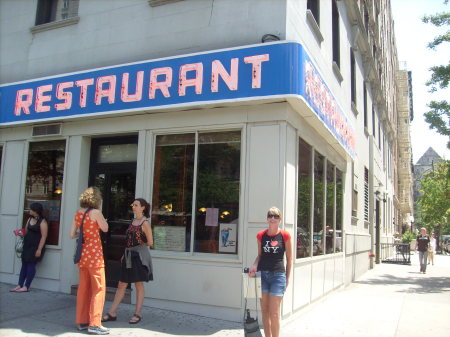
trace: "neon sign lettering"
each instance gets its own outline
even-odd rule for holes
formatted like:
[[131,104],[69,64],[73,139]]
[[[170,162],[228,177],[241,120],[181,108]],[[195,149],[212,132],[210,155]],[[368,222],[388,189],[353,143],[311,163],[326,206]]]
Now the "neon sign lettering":
[[[130,84],[130,72],[124,72],[121,77],[120,84],[116,75],[109,75],[75,81],[57,83],[55,90],[53,85],[44,85],[36,87],[36,93],[30,88],[17,90],[14,113],[17,117],[23,114],[30,114],[30,107],[34,104],[36,113],[50,112],[52,110],[68,110],[72,108],[74,95],[76,99],[77,93],[73,86],[79,88],[78,99],[78,106],[83,108],[90,104],[100,105],[107,104],[114,104],[119,98],[123,103],[141,101],[143,97],[144,70],[135,72],[134,94],[129,92]],[[203,84],[206,80],[204,74],[204,66],[203,62],[194,63],[181,65],[178,70],[178,96],[185,96],[191,86],[197,96],[204,92]],[[227,71],[220,60],[213,60],[210,66],[211,70],[210,85],[211,92],[219,92],[219,77],[223,80],[228,90],[234,91],[238,89],[239,69],[239,58],[231,58],[230,63],[230,72]],[[149,74],[148,99],[155,99],[158,90],[166,99],[171,96],[170,89],[174,80],[174,71],[172,67],[152,68]],[[268,62],[271,58],[267,54],[244,57],[244,63],[251,65],[251,81],[253,89],[261,88],[261,82],[262,66],[264,62]],[[89,90],[95,90],[94,102],[87,102]],[[53,96],[60,101],[52,106],[48,103],[53,100]],[[117,98],[116,87],[119,83],[121,89]]]

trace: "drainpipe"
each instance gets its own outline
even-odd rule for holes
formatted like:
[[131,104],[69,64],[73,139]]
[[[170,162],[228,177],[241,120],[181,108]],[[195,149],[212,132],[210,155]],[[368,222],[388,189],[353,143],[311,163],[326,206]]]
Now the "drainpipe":
[[373,135],[370,135],[369,140],[369,169],[368,167],[369,173],[369,223],[370,245],[370,269],[374,269],[374,258],[373,258],[375,254],[374,249],[375,244],[374,231],[374,140]]

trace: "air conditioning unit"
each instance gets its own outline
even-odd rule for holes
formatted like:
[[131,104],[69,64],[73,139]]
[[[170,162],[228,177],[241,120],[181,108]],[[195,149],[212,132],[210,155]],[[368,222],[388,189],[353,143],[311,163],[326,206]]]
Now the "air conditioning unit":
[[51,136],[57,135],[61,135],[62,128],[62,124],[49,124],[47,125],[43,125],[33,126],[32,132],[32,136],[34,137]]

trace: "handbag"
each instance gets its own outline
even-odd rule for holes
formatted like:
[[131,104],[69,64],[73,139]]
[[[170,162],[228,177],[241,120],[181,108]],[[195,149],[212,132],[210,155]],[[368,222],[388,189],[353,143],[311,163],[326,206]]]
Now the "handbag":
[[79,236],[77,239],[76,243],[76,247],[74,257],[74,264],[76,264],[80,262],[82,251],[82,244],[84,243],[83,230],[83,225],[85,217],[87,214],[92,208],[88,208],[85,212],[82,219],[79,231]]
[[[244,336],[247,337],[262,337],[258,321],[258,315],[257,317],[258,309],[258,304],[257,287],[256,285],[257,279],[256,277],[252,277],[255,283],[255,288],[254,286],[255,292],[256,310],[256,314],[255,318],[251,317],[250,311],[251,310],[247,308],[247,295],[245,298],[244,318],[243,320],[244,332]],[[248,277],[247,284],[247,290],[248,290],[250,279],[250,277]]]
[[24,238],[21,236],[16,237],[18,238],[15,244],[15,248],[16,256],[20,259],[23,251],[23,244]]

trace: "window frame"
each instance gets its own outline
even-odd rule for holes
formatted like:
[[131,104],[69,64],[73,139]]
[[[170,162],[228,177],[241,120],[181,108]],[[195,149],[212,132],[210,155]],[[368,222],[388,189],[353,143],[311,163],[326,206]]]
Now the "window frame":
[[58,241],[57,245],[47,243],[44,245],[48,248],[57,249],[62,249],[63,243],[62,237],[63,233],[62,227],[62,223],[65,219],[65,209],[67,208],[62,206],[65,205],[65,193],[67,177],[66,173],[67,169],[68,157],[68,153],[67,149],[69,144],[67,137],[57,138],[50,137],[45,139],[35,139],[27,141],[24,151],[25,151],[23,170],[23,175],[22,175],[24,184],[22,197],[21,198],[21,210],[19,218],[19,223],[22,224],[24,220],[25,207],[26,197],[26,191],[27,185],[26,185],[28,170],[29,153],[31,144],[36,143],[48,142],[57,141],[64,141],[66,150],[64,156],[64,160],[62,186],[62,190],[60,202],[59,226]]
[[[336,233],[338,213],[341,221],[340,237],[342,241],[343,230],[344,206],[343,208],[345,189],[345,171],[329,156],[319,151],[317,147],[298,134],[297,159],[297,194],[296,199],[297,214],[294,227],[295,233],[295,247],[294,251],[295,255],[294,259],[297,262],[303,261],[308,258],[319,259],[336,254],[344,253],[342,251],[337,251],[337,237]],[[297,255],[299,226],[298,209],[300,200],[298,200],[300,181],[299,171],[300,155],[300,142],[304,143],[308,146],[310,151],[309,174],[310,182],[309,187],[310,191],[309,196],[309,234],[310,238],[309,247],[309,255],[300,257]],[[322,237],[322,253],[314,255],[314,230],[315,184],[315,161],[318,154],[323,158],[323,176],[320,180],[323,182],[322,201],[323,213],[320,217]],[[332,242],[333,252],[329,253],[325,252],[326,219],[328,210],[332,213],[333,231]],[[332,166],[333,184],[333,203],[332,207],[328,207],[327,203],[328,169],[330,165]],[[338,208],[338,176],[340,176],[341,182],[341,203],[342,201],[341,209]]]
[[197,201],[198,158],[199,134],[203,133],[224,132],[240,132],[240,163],[239,168],[240,172],[239,193],[239,219],[237,225],[237,233],[236,242],[237,246],[236,253],[222,253],[200,252],[195,252],[195,237],[196,217],[192,213],[190,225],[191,234],[189,251],[153,250],[152,254],[158,257],[172,257],[189,259],[194,257],[199,260],[218,261],[242,261],[242,249],[243,243],[240,241],[243,236],[243,193],[242,186],[245,186],[245,162],[245,127],[242,125],[236,125],[235,127],[231,126],[222,128],[218,127],[210,127],[190,129],[191,128],[183,128],[180,130],[169,130],[154,132],[151,133],[152,137],[152,155],[149,173],[150,175],[149,200],[153,201],[154,183],[154,172],[156,156],[156,140],[158,136],[189,134],[195,134],[194,153],[194,159],[192,197],[191,210],[195,209]]

